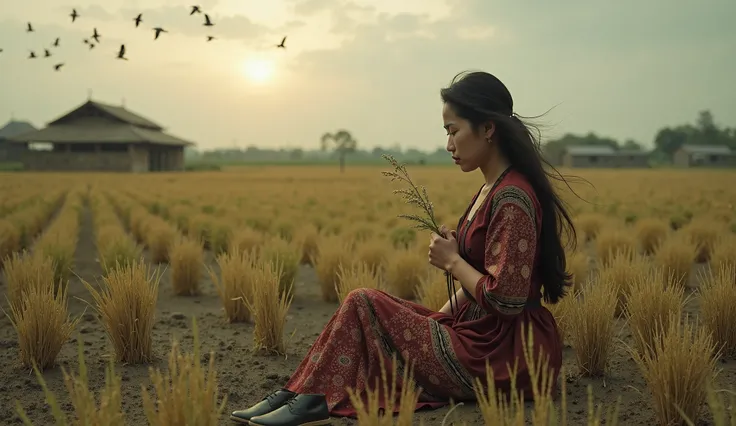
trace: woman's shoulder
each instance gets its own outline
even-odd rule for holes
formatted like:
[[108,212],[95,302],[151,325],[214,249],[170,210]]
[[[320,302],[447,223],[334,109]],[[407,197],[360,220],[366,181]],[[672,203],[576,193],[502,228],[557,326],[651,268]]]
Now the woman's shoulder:
[[491,207],[494,211],[501,205],[510,202],[518,205],[535,217],[535,212],[539,210],[539,202],[532,186],[525,176],[516,170],[511,169],[499,183],[497,187],[491,196],[492,198]]

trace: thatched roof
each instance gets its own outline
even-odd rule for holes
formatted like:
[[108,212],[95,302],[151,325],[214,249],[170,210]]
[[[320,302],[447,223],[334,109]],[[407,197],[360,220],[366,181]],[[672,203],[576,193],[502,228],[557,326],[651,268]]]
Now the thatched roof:
[[97,102],[89,101],[74,110],[50,122],[48,126],[40,130],[21,133],[8,138],[9,142],[23,143],[32,142],[69,143],[74,144],[97,143],[112,143],[135,144],[147,143],[174,146],[191,146],[195,143],[164,133],[162,127],[151,121],[122,107],[108,105]]

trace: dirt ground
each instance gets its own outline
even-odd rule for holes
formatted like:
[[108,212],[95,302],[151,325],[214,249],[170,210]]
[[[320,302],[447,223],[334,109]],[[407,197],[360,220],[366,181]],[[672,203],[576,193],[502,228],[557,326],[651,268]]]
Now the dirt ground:
[[[285,383],[337,307],[321,300],[315,275],[311,267],[302,267],[296,279],[296,291],[286,330],[287,336],[295,331],[286,357],[252,354],[252,325],[225,323],[220,303],[207,272],[202,273],[203,294],[195,297],[177,297],[172,295],[168,272],[164,272],[160,287],[154,336],[157,359],[151,366],[165,368],[171,339],[177,337],[187,351],[192,345],[191,316],[197,316],[203,353],[214,350],[221,393],[229,398],[221,424],[231,424],[227,417],[230,411],[246,407],[258,401],[266,394]],[[620,424],[633,426],[656,424],[645,384],[633,361],[625,353],[616,353],[612,358],[610,373],[605,379],[584,379],[576,377],[574,353],[568,346],[564,353],[565,367],[570,373],[566,379],[569,424],[586,424],[587,408],[587,385],[592,384],[596,404],[612,405],[621,396]],[[53,422],[41,388],[32,372],[19,367],[17,338],[8,318],[2,314],[0,323],[0,424],[20,424],[15,409],[15,400],[19,401],[36,425],[49,425]],[[102,327],[89,307],[72,338],[63,348],[57,359],[57,366],[45,372],[44,377],[66,410],[71,410],[62,378],[61,367],[77,372],[77,339],[83,339],[91,386],[98,389],[104,381],[104,357],[109,349]],[[122,376],[123,406],[129,425],[146,425],[141,398],[141,386],[149,385],[148,366],[133,366],[117,364],[116,369]],[[76,274],[89,282],[97,281],[102,269],[96,264],[90,213],[85,213],[76,254]],[[82,314],[87,306],[82,300],[92,300],[79,279],[75,278],[70,283],[70,312],[75,316]],[[451,418],[465,421],[471,425],[483,424],[479,412],[474,405],[464,405],[455,410]],[[732,389],[736,386],[736,362],[721,363],[720,385]],[[440,425],[447,408],[416,414],[428,425]],[[355,424],[349,419],[335,419],[335,425]],[[628,338],[628,330],[621,326],[621,338]],[[697,300],[687,308],[691,312],[697,311]],[[215,264],[209,253],[207,259],[210,266]],[[709,424],[706,419],[698,424]]]

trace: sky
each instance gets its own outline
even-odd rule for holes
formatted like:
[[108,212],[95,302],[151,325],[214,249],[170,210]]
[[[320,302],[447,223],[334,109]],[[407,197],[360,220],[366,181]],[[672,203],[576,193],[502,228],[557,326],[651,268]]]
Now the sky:
[[[91,99],[115,105],[123,105],[163,126],[169,133],[195,142],[199,149],[257,146],[275,148],[318,148],[322,134],[346,128],[363,148],[400,145],[429,151],[446,145],[439,93],[462,70],[483,70],[500,77],[513,95],[516,113],[530,117],[548,112],[541,120],[544,139],[591,132],[623,141],[630,138],[650,147],[659,128],[693,122],[699,110],[710,109],[719,125],[736,126],[736,2],[732,0],[555,0],[196,0],[216,25],[205,28],[202,15],[189,16],[191,3],[173,0],[25,0],[1,4],[0,16],[0,125],[13,117],[40,127]],[[264,82],[252,76],[259,64],[271,64],[272,74]],[[91,36],[94,28],[101,34],[100,44],[91,50],[81,41]],[[121,43],[126,45],[128,61],[115,59]],[[28,59],[30,49],[42,56],[47,47],[53,57]],[[153,26],[169,30],[154,41]],[[138,29],[132,21],[139,12],[144,16]],[[80,16],[73,24],[69,15],[74,7]],[[274,47],[287,35],[286,50]],[[24,30],[29,20],[36,30],[30,34]],[[60,72],[53,71],[54,63],[65,63]],[[59,36],[61,46],[48,48]],[[217,37],[206,43],[206,35]]]

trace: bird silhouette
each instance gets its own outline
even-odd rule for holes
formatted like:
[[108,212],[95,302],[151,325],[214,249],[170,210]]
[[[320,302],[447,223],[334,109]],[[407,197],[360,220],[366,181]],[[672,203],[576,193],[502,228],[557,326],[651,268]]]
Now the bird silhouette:
[[142,23],[142,14],[138,14],[136,18],[134,19],[135,23],[135,26],[138,27],[140,23],[141,21]]
[[89,48],[90,50],[94,48],[96,45],[93,43],[89,43]]
[[45,53],[44,57],[49,57],[51,56],[51,52],[47,49],[44,49]]
[[127,60],[129,59],[124,57],[126,51],[125,46],[124,44],[121,44],[117,57],[117,59]]
[[215,37],[213,36],[207,36],[207,42],[209,42],[215,39]]
[[72,22],[74,22],[79,15],[77,13],[76,9],[73,9],[72,13],[70,15],[72,19]]
[[277,48],[286,48],[285,43],[287,36],[284,36],[280,44],[276,45]]
[[159,27],[157,27],[153,29],[155,32],[154,40],[158,39],[160,34],[160,33],[164,32],[164,33],[168,32],[164,29]]
[[60,71],[61,67],[65,64],[63,63],[59,63],[54,65],[54,70],[56,71]]
[[207,26],[213,26],[214,24],[212,23],[208,14],[204,14],[205,18],[205,23],[202,25]]
[[29,21],[27,24],[27,30],[25,31],[29,32],[33,32],[34,30],[31,23]]
[[99,39],[100,35],[95,27],[94,30],[92,37],[98,44],[100,43]]
[[53,44],[54,47],[59,47],[60,39],[61,38],[56,38],[54,43]]
[[83,43],[88,44],[89,44],[89,40],[87,39],[83,39]]
[[201,10],[199,6],[195,5],[191,7],[193,8],[192,9],[190,13],[190,16],[194,14],[195,13],[201,13]]
[[30,51],[30,54],[28,58],[31,59],[36,58],[36,55],[34,51]]
[[3,51],[2,47],[1,49],[0,47],[0,53],[4,52]]

